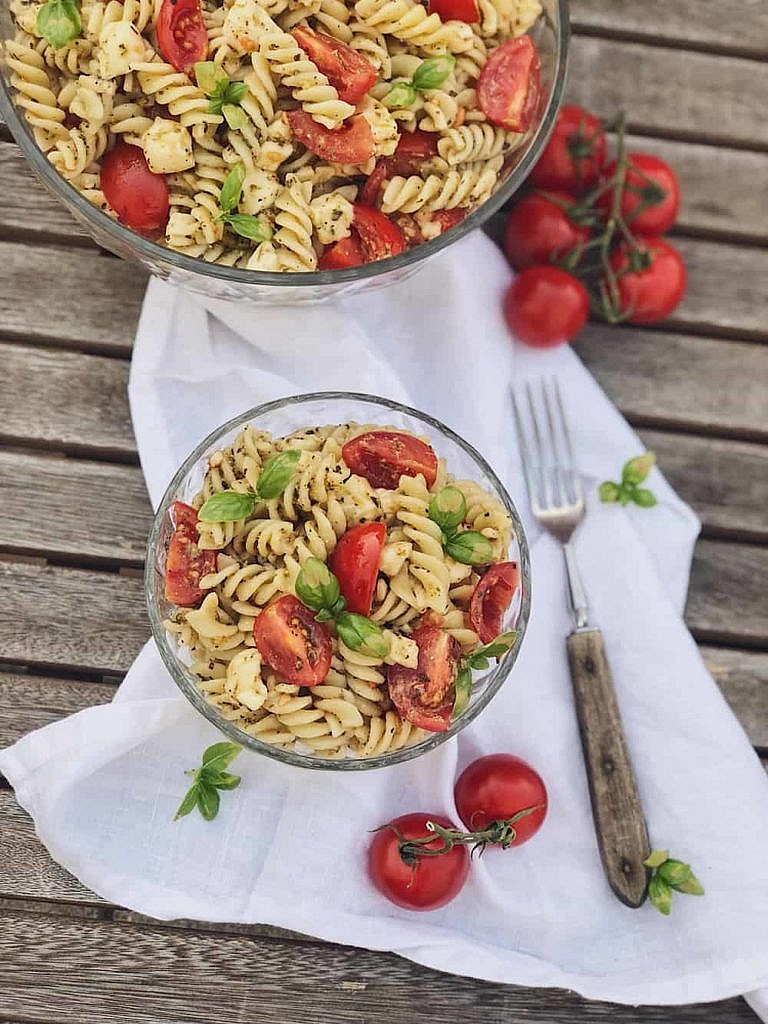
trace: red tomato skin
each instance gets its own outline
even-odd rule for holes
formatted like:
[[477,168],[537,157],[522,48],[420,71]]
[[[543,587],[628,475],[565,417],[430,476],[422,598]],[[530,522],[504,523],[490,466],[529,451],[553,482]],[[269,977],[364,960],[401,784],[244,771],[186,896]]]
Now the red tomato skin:
[[504,297],[503,308],[505,317],[512,332],[522,343],[535,348],[550,348],[572,339],[582,330],[587,320],[589,309],[588,295],[581,281],[557,267],[537,265],[527,268],[518,274]]
[[548,807],[548,794],[541,776],[525,761],[513,755],[501,753],[482,757],[465,768],[455,784],[454,797],[458,813],[466,828],[471,831],[484,830],[492,821],[509,819],[516,813],[530,807],[542,807],[513,824],[517,835],[510,845],[521,846],[539,830],[545,819]]
[[377,70],[359,52],[328,35],[314,31],[306,26],[299,26],[291,32],[296,41],[320,71],[325,74],[336,89],[341,100],[356,105],[377,81]]
[[422,162],[437,155],[437,143],[439,136],[435,133],[430,133],[417,129],[413,132],[402,132],[395,153],[390,157],[380,159],[364,184],[358,200],[365,205],[376,206],[385,181],[390,177],[396,175],[405,175],[417,172]]
[[370,125],[363,115],[353,115],[339,129],[331,130],[321,125],[302,109],[287,111],[287,116],[292,133],[305,147],[322,158],[331,162],[353,164],[363,163],[375,155],[375,147]]
[[405,251],[406,243],[402,232],[390,218],[376,209],[361,203],[355,203],[354,208],[353,228],[357,231],[367,263],[389,258]]
[[285,595],[272,602],[255,619],[253,629],[254,642],[266,663],[282,678],[290,684],[309,687],[320,684],[325,678],[330,668],[332,648],[331,636],[326,627],[314,619],[314,614],[293,595]]
[[625,311],[633,310],[628,321],[637,324],[654,324],[668,317],[680,303],[685,293],[687,285],[687,272],[682,256],[676,248],[661,238],[640,239],[643,248],[652,255],[652,264],[647,270],[621,274],[627,262],[627,251],[624,244],[620,245],[611,257],[612,267],[619,276],[618,283],[621,308]]
[[344,269],[364,264],[365,260],[363,251],[358,240],[353,234],[329,247],[318,260],[318,269],[323,270]]
[[180,607],[195,607],[202,599],[205,593],[200,589],[199,582],[201,577],[216,571],[216,551],[201,550],[198,546],[197,514],[194,508],[178,501],[173,504],[172,515],[175,528],[169,544],[166,556],[165,587],[165,599]]
[[[438,909],[453,900],[463,888],[469,872],[469,856],[464,846],[455,846],[447,853],[437,857],[420,858],[414,867],[405,863],[400,855],[398,836],[386,826],[376,832],[368,850],[368,872],[371,882],[382,895],[401,908],[416,911],[426,911]],[[429,820],[449,829],[456,826],[440,814],[411,813],[398,817],[389,823],[406,839],[420,838],[429,834],[426,824]],[[443,842],[438,837],[426,848],[439,849]]]
[[504,614],[511,603],[520,585],[520,570],[516,562],[503,562],[491,566],[477,583],[470,600],[469,618],[472,629],[476,632],[483,644],[491,643],[500,633]]
[[163,0],[157,20],[156,29],[159,49],[163,57],[178,71],[189,75],[194,64],[205,59],[208,42],[208,37],[203,18],[199,0]]
[[411,636],[419,646],[418,668],[411,669],[398,665],[387,666],[387,680],[390,697],[401,716],[418,727],[431,732],[447,732],[451,722],[455,691],[454,686],[461,651],[457,641],[443,630],[430,624],[418,626]]
[[476,0],[429,0],[428,9],[429,13],[436,13],[442,21],[457,20],[469,23],[475,23],[481,20],[479,6]]
[[434,484],[437,475],[438,461],[433,449],[426,443],[410,435],[389,431],[372,431],[357,436],[345,444],[342,450],[342,456],[347,466],[352,472],[365,478],[375,487],[396,489],[401,475],[413,476],[423,475],[429,488]]
[[155,237],[164,229],[169,213],[169,195],[166,177],[150,171],[142,149],[120,141],[102,158],[100,174],[100,186],[109,204],[116,212],[121,223],[148,237]]
[[590,232],[587,227],[574,223],[560,203],[570,204],[574,201],[567,193],[555,192],[549,194],[531,193],[514,206],[507,221],[504,248],[513,267],[520,270],[536,264],[547,263],[567,254],[590,239]]
[[348,530],[340,539],[330,558],[330,568],[338,579],[342,595],[346,600],[348,610],[367,617],[370,613],[378,572],[379,561],[387,533],[386,526],[382,523],[366,523]]
[[551,136],[529,177],[529,182],[538,188],[561,190],[574,193],[584,191],[596,185],[605,162],[606,140],[602,125],[596,117],[582,107],[575,105],[565,105],[561,109]]
[[[678,214],[680,203],[680,186],[675,172],[664,160],[649,154],[630,154],[620,208],[621,213],[635,235],[654,236],[661,235],[672,226]],[[652,193],[658,190],[664,193],[663,197],[639,212],[635,213],[643,200],[644,191],[653,199]],[[600,195],[597,204],[607,215],[611,208],[612,190]],[[615,174],[617,166],[615,160],[605,168],[604,175],[607,181]]]
[[491,122],[510,131],[525,131],[531,126],[537,110],[541,93],[539,56],[529,36],[525,35],[514,39],[508,40],[491,52],[477,81],[477,97],[481,108]]

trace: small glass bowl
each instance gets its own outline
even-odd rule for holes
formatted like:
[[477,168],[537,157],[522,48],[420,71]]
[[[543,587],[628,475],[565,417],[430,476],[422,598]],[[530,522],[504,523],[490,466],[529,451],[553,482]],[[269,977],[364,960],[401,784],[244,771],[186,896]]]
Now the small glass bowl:
[[[342,392],[319,392],[292,397],[260,405],[230,420],[203,440],[178,470],[165,493],[156,514],[148,544],[145,574],[145,592],[153,635],[162,658],[173,679],[193,706],[227,737],[249,749],[296,767],[328,770],[368,770],[407,761],[434,749],[457,734],[480,714],[507,679],[517,659],[528,622],[531,598],[529,549],[520,517],[507,491],[486,461],[472,446],[441,422],[408,406],[374,396]],[[248,422],[278,437],[309,426],[344,423],[349,421],[393,426],[428,438],[439,456],[446,459],[448,472],[460,479],[474,479],[502,502],[512,520],[513,536],[509,557],[520,565],[521,586],[503,621],[503,630],[517,629],[515,644],[500,662],[480,676],[476,674],[469,706],[445,733],[433,733],[414,745],[368,758],[351,757],[335,760],[273,746],[257,739],[226,720],[198,689],[198,681],[184,662],[185,652],[162,624],[176,608],[164,598],[165,555],[173,530],[169,509],[175,500],[188,502],[200,491],[211,454],[227,446]]]

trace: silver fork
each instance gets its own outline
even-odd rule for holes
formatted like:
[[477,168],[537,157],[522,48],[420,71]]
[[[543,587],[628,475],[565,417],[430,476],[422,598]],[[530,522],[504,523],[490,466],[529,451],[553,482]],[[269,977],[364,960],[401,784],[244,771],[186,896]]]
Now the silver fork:
[[589,625],[588,603],[571,540],[586,511],[582,482],[576,466],[561,394],[556,379],[547,384],[543,379],[535,390],[529,381],[526,385],[526,402],[512,393],[513,406],[531,509],[538,523],[563,544],[570,602],[576,629],[567,637],[566,644],[597,839],[606,878],[615,895],[629,907],[638,907],[645,901],[648,873],[643,863],[650,851],[647,829],[624,734],[601,631]]

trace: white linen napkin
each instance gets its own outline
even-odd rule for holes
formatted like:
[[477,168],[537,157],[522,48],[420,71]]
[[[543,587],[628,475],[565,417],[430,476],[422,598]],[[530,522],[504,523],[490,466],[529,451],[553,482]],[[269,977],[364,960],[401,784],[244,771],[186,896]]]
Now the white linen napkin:
[[[155,917],[268,923],[348,944],[392,951],[433,968],[500,982],[567,987],[591,998],[630,1003],[685,1003],[720,999],[768,986],[768,782],[737,721],[707,673],[681,617],[698,521],[656,470],[650,482],[660,501],[653,510],[600,505],[595,489],[642,446],[569,347],[538,353],[512,344],[498,310],[510,272],[490,241],[477,234],[432,260],[418,275],[394,287],[311,308],[251,308],[198,299],[154,280],[149,286],[137,337],[129,391],[138,446],[152,501],[156,504],[175,469],[196,443],[224,420],[262,401],[300,392],[352,389],[404,400],[440,418],[477,446],[505,480],[525,519],[533,550],[533,605],[528,634],[510,680],[477,722],[432,754],[390,769],[353,774],[302,771],[244,751],[233,767],[244,783],[224,798],[218,819],[171,821],[186,785],[183,773],[218,734],[179,694],[150,642],[142,651],[111,704],[82,712],[29,735],[0,754],[0,765],[53,857],[104,898]],[[556,375],[564,393],[590,506],[576,544],[595,623],[602,627],[653,843],[692,863],[707,892],[703,898],[676,896],[671,918],[622,906],[604,883],[593,829],[563,641],[570,628],[560,550],[529,518],[511,416],[510,383],[541,374]],[[412,809],[455,816],[451,790],[458,771],[478,755],[511,750],[540,769],[550,792],[550,813],[541,833],[520,849],[488,852],[473,864],[468,884],[455,901],[439,911],[415,915],[390,905],[372,889],[364,872],[369,829]],[[766,992],[752,998],[768,1021]]]

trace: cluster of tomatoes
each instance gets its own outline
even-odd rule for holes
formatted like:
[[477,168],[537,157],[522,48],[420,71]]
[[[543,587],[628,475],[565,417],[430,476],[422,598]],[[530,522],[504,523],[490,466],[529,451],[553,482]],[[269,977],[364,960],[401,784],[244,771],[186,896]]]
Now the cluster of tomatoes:
[[512,210],[505,231],[505,251],[518,274],[504,297],[504,314],[513,333],[526,345],[549,348],[572,339],[584,326],[591,311],[609,322],[654,323],[670,315],[682,299],[686,286],[686,267],[678,250],[661,237],[674,223],[680,203],[680,187],[675,173],[665,161],[651,154],[625,152],[622,118],[617,123],[616,159],[608,162],[606,138],[602,123],[584,108],[575,106],[563,106],[551,137],[528,181],[534,188]]
[[483,851],[488,845],[504,849],[524,843],[539,830],[547,814],[548,798],[546,787],[540,775],[522,759],[509,754],[495,754],[480,758],[465,768],[455,783],[454,798],[457,812],[467,831],[460,830],[443,815],[418,812],[402,815],[377,830],[368,850],[368,873],[375,887],[391,902],[406,909],[420,911],[434,910],[453,900],[462,889],[468,877],[472,850]]

